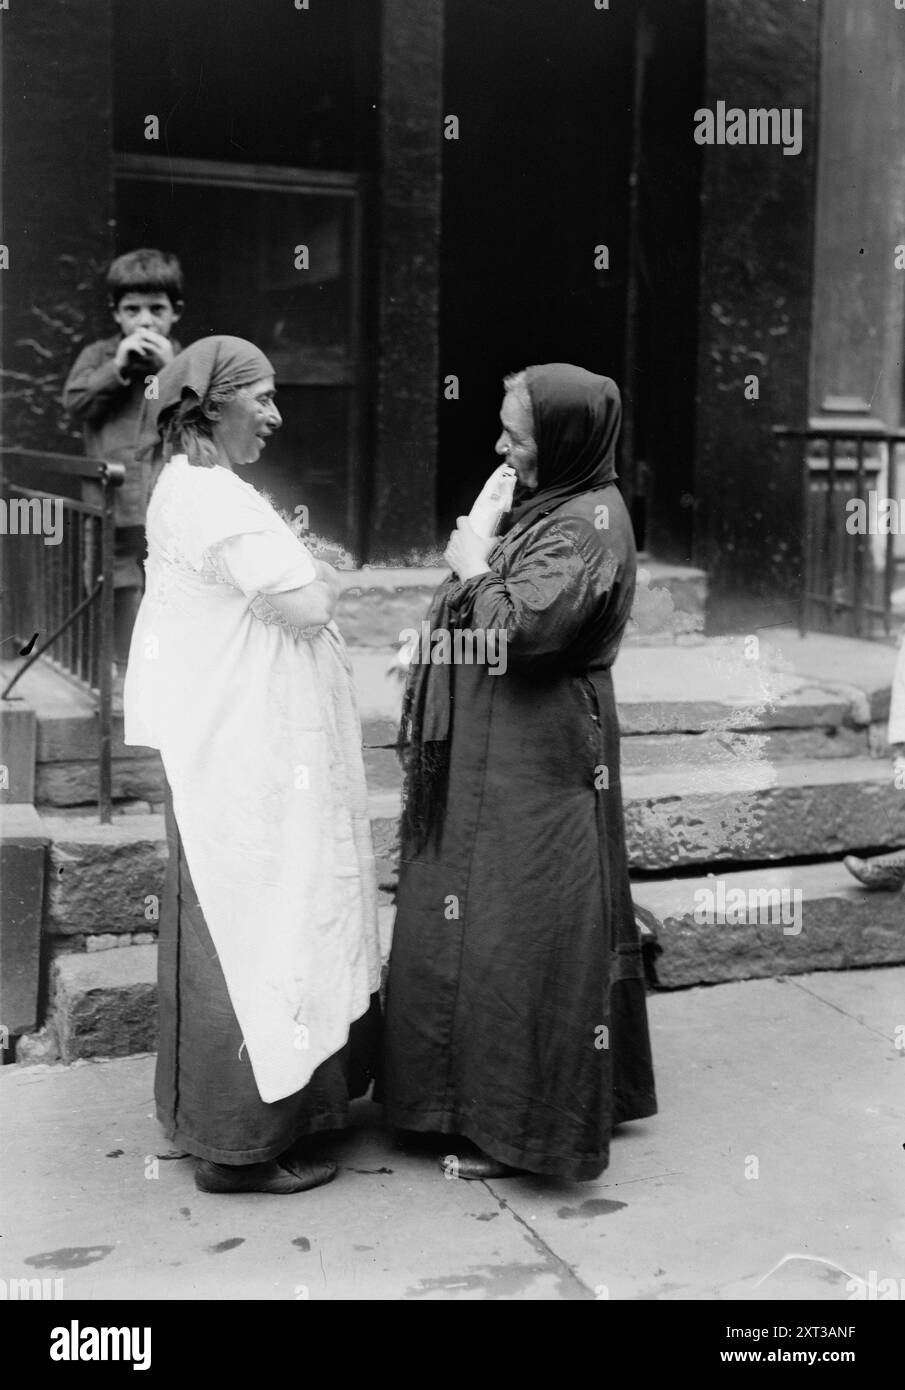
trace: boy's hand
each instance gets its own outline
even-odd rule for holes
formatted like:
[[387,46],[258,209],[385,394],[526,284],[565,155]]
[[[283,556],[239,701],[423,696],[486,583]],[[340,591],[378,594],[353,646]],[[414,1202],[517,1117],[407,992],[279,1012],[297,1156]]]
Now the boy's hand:
[[173,360],[175,354],[169,340],[153,330],[146,328],[141,328],[121,340],[115,355],[115,365],[122,375],[129,370],[149,366],[155,369],[164,366]]
[[163,367],[173,361],[175,355],[171,340],[154,330],[142,330],[147,354],[157,367]]

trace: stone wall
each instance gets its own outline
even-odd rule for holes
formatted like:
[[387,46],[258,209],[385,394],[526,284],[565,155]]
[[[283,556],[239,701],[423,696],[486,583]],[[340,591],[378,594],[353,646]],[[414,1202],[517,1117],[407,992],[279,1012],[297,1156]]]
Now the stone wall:
[[815,256],[814,345],[811,384],[811,411],[817,413],[827,395],[856,396],[872,404],[873,412],[890,427],[898,426],[902,413],[903,377],[902,362],[905,333],[905,272],[895,269],[895,246],[905,243],[905,13],[877,0],[825,0],[822,54],[819,173]]
[[2,272],[5,314],[3,396],[6,442],[74,452],[71,427],[64,421],[59,399],[64,379],[82,342],[109,329],[101,276],[112,254],[110,0],[44,0],[39,4],[14,4],[3,15],[2,83],[4,96],[4,241],[9,249],[9,268]]
[[[803,130],[802,152],[787,156],[778,145],[715,145],[703,147],[700,306],[698,357],[695,562],[707,570],[711,594],[711,619],[718,630],[735,620],[738,603],[744,604],[743,625],[795,621],[802,494],[797,458],[780,455],[771,432],[774,424],[803,425],[807,419],[820,52],[820,15],[818,5],[790,5],[784,0],[711,0],[708,6],[705,107],[801,109]],[[758,377],[758,399],[745,399],[746,377]]]
[[377,407],[377,443],[369,502],[365,504],[368,558],[377,563],[406,563],[412,551],[435,545],[438,370],[439,249],[440,227],[443,60],[443,0],[420,0],[416,7],[407,0],[384,0],[383,9],[379,237],[380,243],[378,347],[376,369]]

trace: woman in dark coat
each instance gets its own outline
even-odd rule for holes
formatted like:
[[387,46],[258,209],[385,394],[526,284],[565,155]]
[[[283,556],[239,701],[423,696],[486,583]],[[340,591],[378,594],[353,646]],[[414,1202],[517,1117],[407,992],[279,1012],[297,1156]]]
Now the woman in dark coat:
[[504,535],[487,543],[461,517],[446,554],[455,575],[439,589],[429,617],[432,631],[469,630],[497,634],[496,665],[429,664],[442,650],[432,641],[412,665],[402,726],[408,749],[397,910],[388,986],[384,1096],[388,1120],[401,1129],[454,1135],[469,1142],[444,1161],[450,1175],[479,1178],[523,1170],[568,1179],[594,1179],[605,1169],[614,1125],[656,1113],[640,943],[630,895],[619,772],[619,733],[611,671],[632,606],[636,558],[630,520],[615,482],[615,451],[621,411],[614,382],[567,364],[549,364],[507,379],[497,452],[515,467],[520,481]]

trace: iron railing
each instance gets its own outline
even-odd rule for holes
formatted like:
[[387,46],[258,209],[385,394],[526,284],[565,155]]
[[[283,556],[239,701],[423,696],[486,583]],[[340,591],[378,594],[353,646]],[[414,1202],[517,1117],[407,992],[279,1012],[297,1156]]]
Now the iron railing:
[[815,628],[844,635],[869,638],[890,635],[892,624],[892,591],[897,562],[895,527],[884,531],[880,540],[868,529],[859,529],[850,501],[861,499],[870,522],[877,514],[870,506],[870,495],[882,485],[883,495],[905,511],[905,501],[899,502],[898,480],[901,462],[897,448],[905,443],[905,430],[889,430],[877,421],[827,418],[810,424],[807,428],[773,427],[776,438],[802,442],[802,574],[798,628],[802,636]]
[[[112,812],[112,702],[114,570],[114,489],[123,483],[123,465],[42,451],[4,447],[0,452],[0,521],[4,522],[0,590],[2,638],[34,645],[25,661],[0,694],[0,700],[8,697],[24,673],[40,656],[95,698],[98,718],[98,811],[101,822],[109,823]],[[82,499],[33,486],[38,477],[56,488],[91,483],[94,488],[81,487]]]

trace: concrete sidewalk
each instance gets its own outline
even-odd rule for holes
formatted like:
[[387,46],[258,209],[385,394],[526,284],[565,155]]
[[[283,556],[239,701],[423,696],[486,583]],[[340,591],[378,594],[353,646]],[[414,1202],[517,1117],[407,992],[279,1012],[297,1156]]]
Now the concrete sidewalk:
[[379,1127],[380,1111],[367,1101],[356,1106],[354,1130],[325,1142],[342,1167],[333,1185],[297,1197],[210,1197],[194,1189],[191,1159],[170,1156],[152,1114],[153,1057],[1,1070],[3,1230],[1,1280],[46,1278],[63,1299],[298,1299],[344,1300],[787,1299],[849,1300],[856,1278],[895,1279],[905,1297],[905,1210],[901,1180],[905,1131],[905,967],[746,982],[652,996],[649,1002],[661,1115],[618,1130],[608,1171],[595,1183],[571,1184],[531,1178],[473,1183],[445,1179],[435,1158],[402,1149]]

